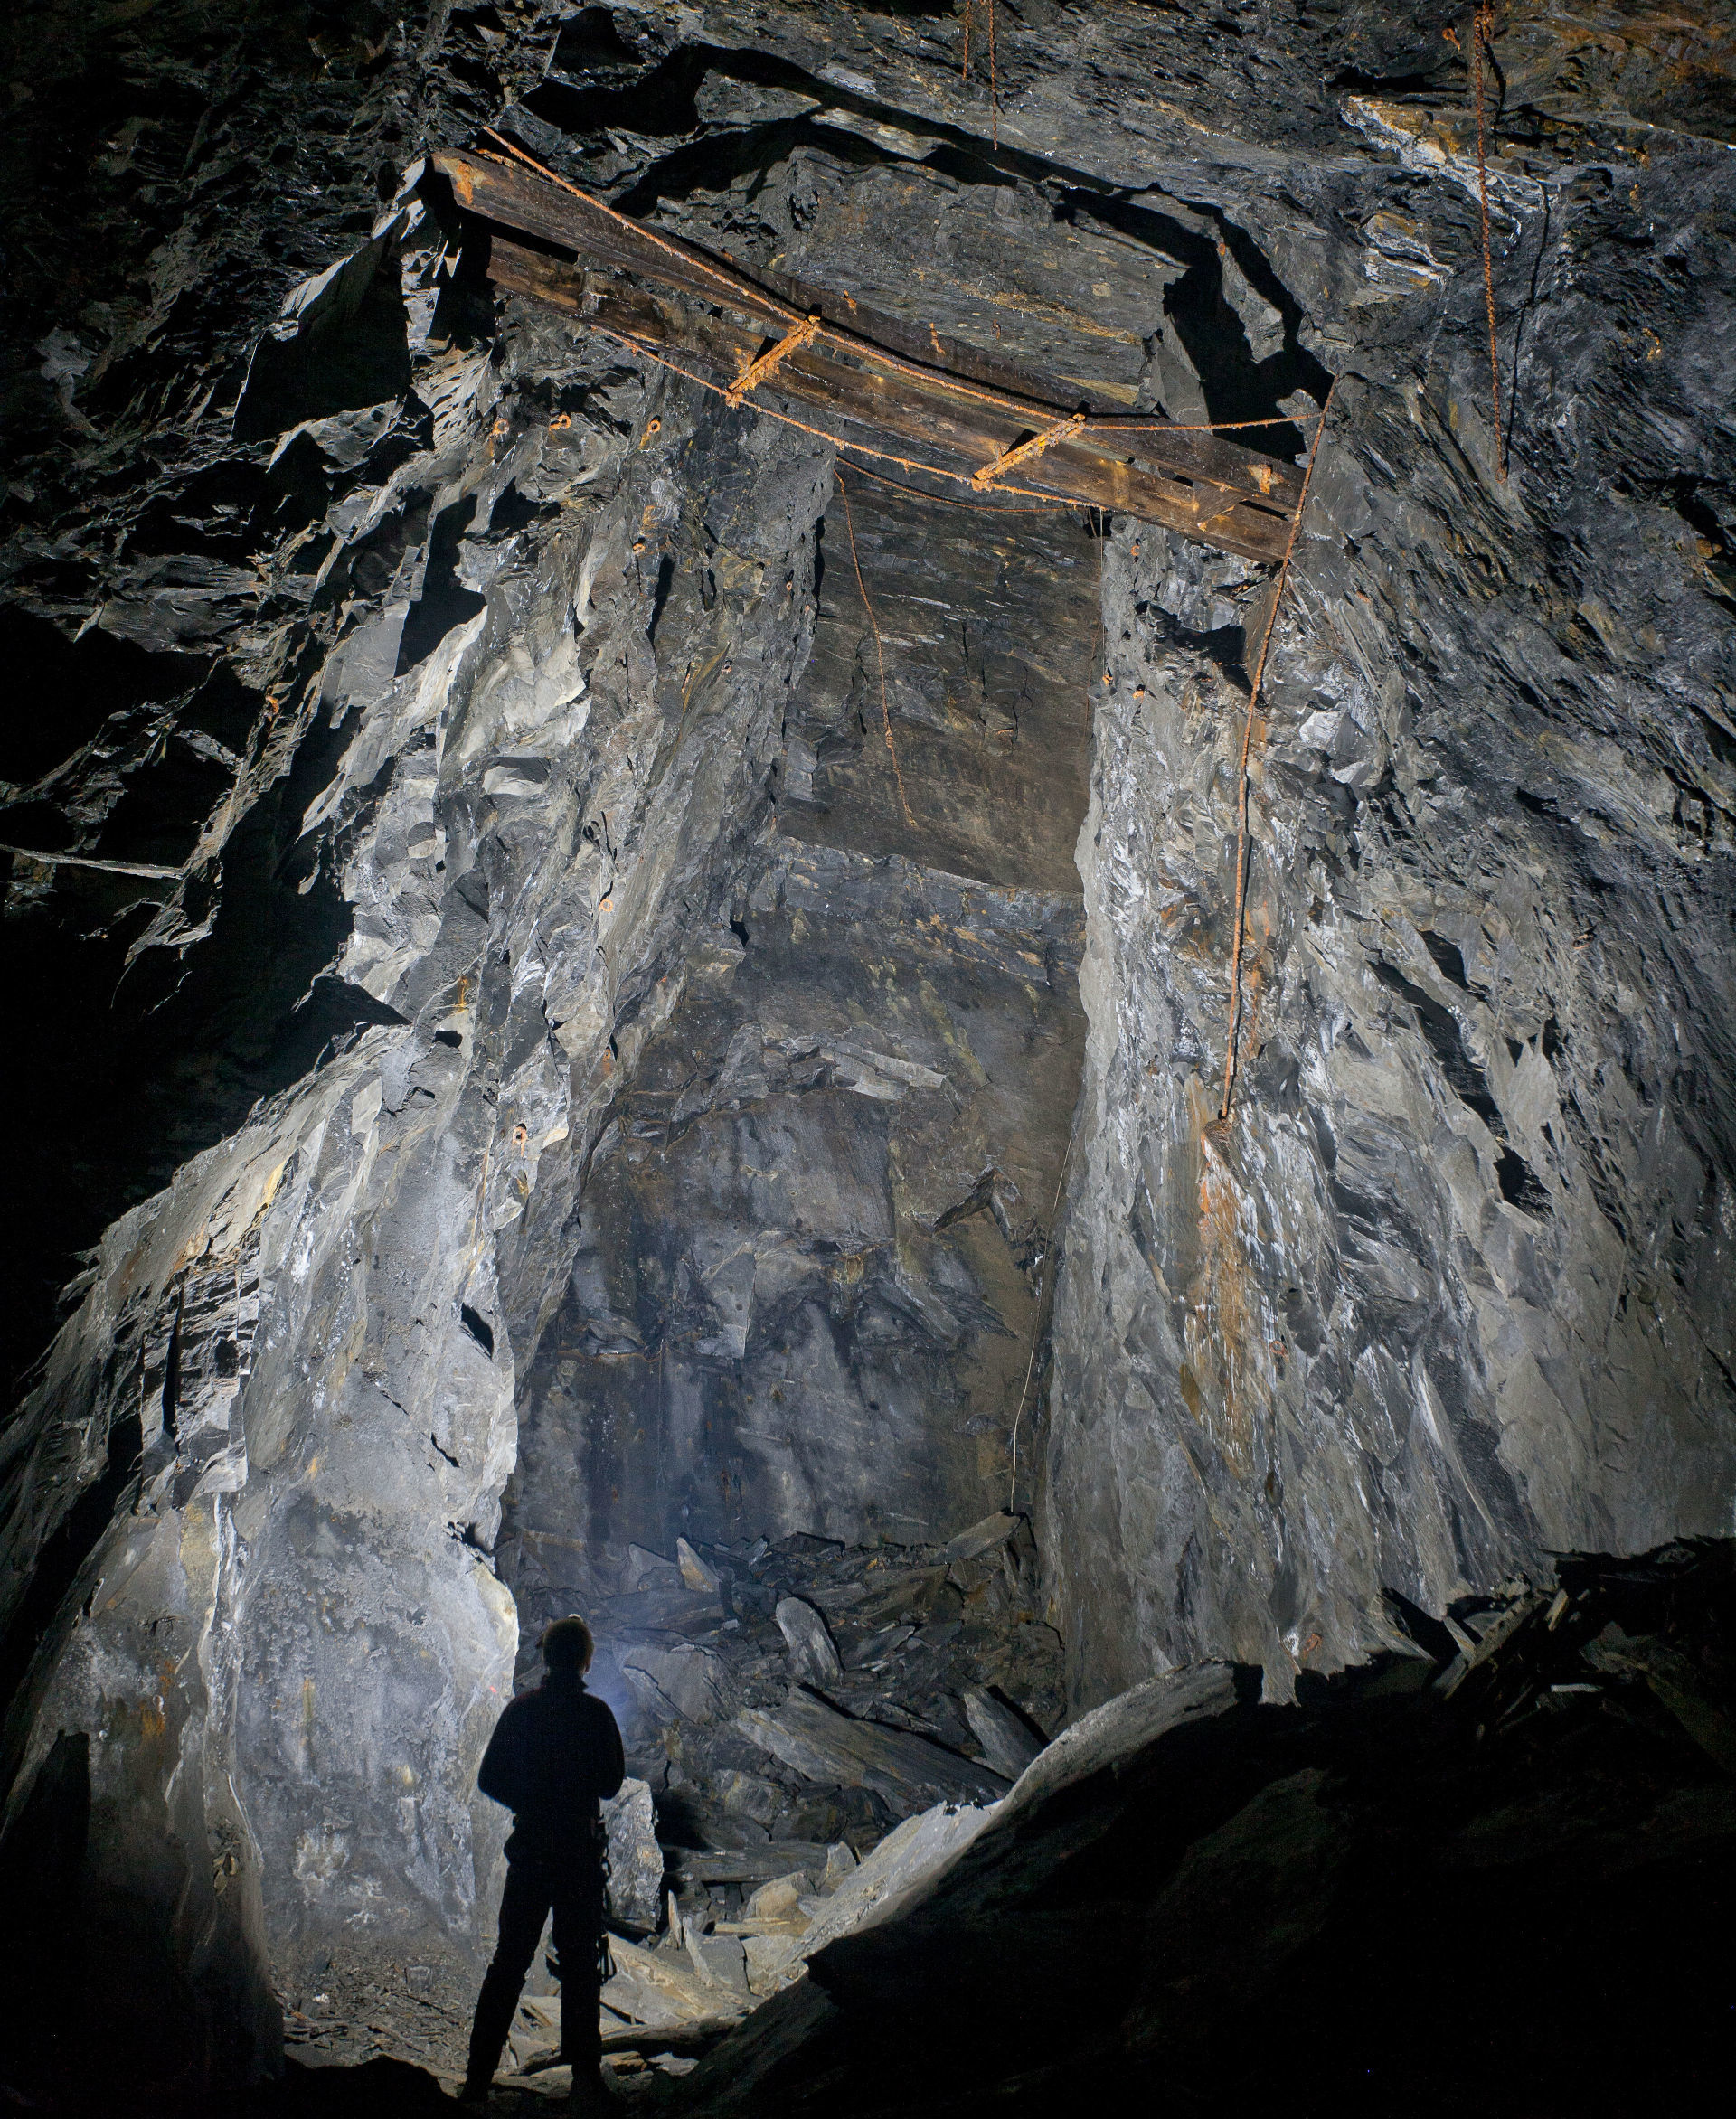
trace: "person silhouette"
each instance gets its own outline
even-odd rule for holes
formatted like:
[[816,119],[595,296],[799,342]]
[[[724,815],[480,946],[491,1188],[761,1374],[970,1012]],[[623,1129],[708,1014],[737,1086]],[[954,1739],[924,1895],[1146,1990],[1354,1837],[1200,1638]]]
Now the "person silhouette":
[[581,2110],[608,2105],[600,2077],[599,1994],[603,1978],[606,1840],[599,1804],[618,1793],[625,1773],[621,1737],[610,1708],[584,1686],[595,1646],[590,1628],[581,1617],[569,1615],[548,1626],[538,1643],[547,1673],[542,1684],[513,1700],[502,1713],[478,1770],[479,1791],[514,1812],[514,1828],[505,1847],[509,1872],[501,1900],[497,1944],[476,2004],[462,2100],[485,2102],[545,1921],[551,1914],[561,1990],[561,2057],[572,2066],[572,2101]]

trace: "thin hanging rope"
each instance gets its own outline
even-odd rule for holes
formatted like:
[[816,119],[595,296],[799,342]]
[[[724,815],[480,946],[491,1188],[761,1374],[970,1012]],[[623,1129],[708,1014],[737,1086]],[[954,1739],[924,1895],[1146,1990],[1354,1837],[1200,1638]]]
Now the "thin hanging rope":
[[[893,464],[921,476],[970,487],[973,476],[837,436],[755,400],[752,409],[759,414],[832,446],[839,451]],[[644,340],[585,318],[585,327],[719,398],[726,398],[725,387],[665,355]],[[1009,497],[1029,501],[1034,508],[1065,512],[1095,504],[1021,486],[997,485],[992,489],[997,500]],[[851,467],[876,476],[863,465],[853,464]],[[944,500],[945,495],[920,494],[924,498]]]
[[[843,452],[869,456],[925,476],[968,486],[970,476],[836,436],[757,400],[750,407],[756,413],[826,443]],[[726,395],[724,387],[659,353],[646,342],[585,318],[584,326],[722,399]],[[1017,486],[997,486],[995,493],[1027,499],[1045,508],[1070,512],[1082,504],[1076,500]]]
[[1272,605],[1253,676],[1247,711],[1240,758],[1239,819],[1229,1029],[1221,1120],[1229,1119],[1237,1071],[1242,994],[1241,969],[1245,926],[1245,889],[1248,867],[1249,763],[1252,735],[1268,657],[1288,579],[1288,575],[1336,380],[1328,390],[1278,573]]
[[910,811],[893,739],[889,708],[882,638],[873,608],[866,589],[856,548],[847,486],[842,476],[837,484],[843,504],[850,550],[859,593],[871,626],[876,652],[884,737],[906,824],[914,827],[915,821]]
[[998,87],[996,69],[996,0],[988,0],[988,36],[990,68],[993,146],[998,152]]
[[[852,464],[850,467],[860,476],[871,478],[896,492],[937,504],[943,504],[981,514],[982,510],[976,502],[929,492],[892,478],[864,464]],[[1046,496],[1029,507],[1001,507],[993,511],[998,513],[1035,513],[1046,508],[1052,509],[1057,504],[1052,496]],[[1019,489],[996,487],[995,491],[997,498]],[[1090,504],[1074,502],[1062,504],[1070,509],[1089,507]]]
[[[988,18],[988,44],[991,97],[993,146],[998,152],[998,93],[995,28],[996,0],[986,0]],[[960,80],[967,83],[969,76],[971,30],[977,0],[965,0],[963,22],[963,52]]]
[[1473,55],[1483,260],[1498,476],[1504,483],[1507,476],[1505,446],[1503,428],[1493,274],[1485,124],[1485,57],[1492,61],[1495,22],[1492,0],[1480,0],[1473,24]]
[[1270,428],[1318,422],[1321,413],[1317,410],[1286,413],[1266,419],[1186,423],[1167,420],[1146,422],[1125,421],[1113,417],[1088,416],[1085,424],[1088,432],[1108,435],[1170,432],[1214,434],[1258,428]]

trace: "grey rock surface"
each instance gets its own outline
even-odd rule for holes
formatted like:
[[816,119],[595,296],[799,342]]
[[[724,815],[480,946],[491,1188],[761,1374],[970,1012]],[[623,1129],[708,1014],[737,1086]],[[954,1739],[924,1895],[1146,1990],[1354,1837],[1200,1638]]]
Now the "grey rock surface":
[[842,1676],[842,1665],[835,1645],[820,1613],[799,1597],[782,1598],[774,1608],[774,1618],[789,1648],[792,1668],[805,1681],[822,1685],[834,1681]]
[[1015,1782],[1043,1747],[1043,1740],[1027,1719],[995,1693],[971,1687],[961,1696],[965,1714],[986,1764],[1005,1779]]
[[[1306,1704],[1251,1706],[1230,1669],[1205,1665],[1153,1679],[1082,1716],[995,1807],[910,1819],[862,1866],[892,1887],[864,1918],[850,1919],[855,1879],[836,1892],[799,1942],[807,1977],[770,1998],[700,2065],[683,2104],[691,2112],[778,2119],[826,2101],[847,2113],[1136,2108],[1153,2088],[1257,2110],[1298,2082],[1304,2103],[1324,2110],[1367,2096],[1371,2075],[1395,2110],[1482,2100],[1505,2118],[1552,2095],[1597,2111],[1643,2102],[1661,2073],[1684,2095],[1720,2048],[1714,2019],[1731,1951],[1684,1916],[1704,1881],[1736,1863],[1736,1805],[1703,1749],[1704,1700],[1730,1696],[1731,1544],[1710,1540],[1623,1564],[1563,1558],[1561,1599],[1484,1600],[1474,1615],[1490,1651],[1454,1688],[1455,1643],[1441,1627],[1440,1651],[1316,1682]],[[1401,1997],[1495,1935],[1522,1945],[1542,2006],[1514,1992],[1473,2037],[1420,2043]],[[1622,1908],[1599,1937],[1614,1972],[1608,1992],[1644,2009],[1640,2026],[1611,2009],[1598,2040],[1586,2038],[1584,1949],[1548,1947],[1567,1907]],[[1322,2036],[1298,2064],[1300,2027],[1325,2024],[1351,1973],[1368,2013],[1353,2036]],[[1665,1612],[1680,1649],[1621,1625]],[[1670,1680],[1685,1669],[1700,1700],[1673,1694]]]
[[609,1864],[609,1910],[612,1925],[637,1931],[656,1929],[662,1907],[664,1867],[663,1852],[656,1835],[655,1806],[649,1784],[629,1776],[616,1797],[603,1806]]
[[795,1688],[778,1710],[743,1709],[735,1726],[748,1740],[816,1784],[866,1787],[880,1796],[896,1814],[910,1815],[936,1801],[994,1801],[1006,1785],[1002,1775],[955,1755],[917,1733],[847,1717],[813,1692]]
[[[58,1882],[138,1940],[115,2062],[172,2020],[165,2079],[212,2083],[275,2064],[278,1995],[418,1986],[459,2017],[486,1951],[504,1820],[474,1794],[476,1759],[542,1623],[575,1607],[599,1617],[599,1675],[665,1811],[814,1844],[887,1827],[861,1789],[778,1775],[734,1716],[784,1714],[778,1597],[810,1597],[841,1652],[827,1716],[979,1776],[963,1690],[997,1687],[1049,1729],[1057,1634],[1074,1712],[1202,1658],[1258,1664],[1273,1696],[1395,1643],[1395,1596],[1432,1615],[1584,1547],[1630,1551],[1732,1523],[1736,471],[1725,402],[1736,313],[1730,75],[1631,10],[1514,8],[1502,23],[1490,180],[1505,479],[1491,412],[1476,167],[1463,62],[1430,7],[1246,8],[1219,22],[1113,1],[1001,7],[995,78],[961,64],[957,9],[712,5],[393,12],[53,5],[13,53],[0,621],[22,707],[0,730],[5,960],[18,1021],[7,1332],[20,1391],[0,1443],[6,1817],[69,1851]],[[1295,456],[1336,384],[1251,731],[1241,1074],[1222,1105],[1246,706],[1275,586],[1263,571],[1128,520],[971,510],[653,369],[568,318],[489,292],[420,154],[497,123],[575,181],[748,265],[797,271],[1111,409],[1237,421]]]

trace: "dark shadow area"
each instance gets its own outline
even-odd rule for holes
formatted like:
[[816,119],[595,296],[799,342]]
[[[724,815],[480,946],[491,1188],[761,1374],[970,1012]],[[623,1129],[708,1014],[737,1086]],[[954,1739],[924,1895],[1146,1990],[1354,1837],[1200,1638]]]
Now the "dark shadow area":
[[[172,700],[200,682],[209,665],[194,656],[156,654],[93,626],[74,642],[56,625],[15,603],[0,607],[0,670],[5,672],[5,705],[0,710],[0,778],[24,788],[68,760],[99,731],[111,715]],[[28,838],[28,819],[15,802],[0,810],[0,840],[12,843],[47,843]]]
[[24,2092],[16,2086],[16,2058],[29,2047],[37,2048],[42,2077],[71,2080],[78,2073],[78,2056],[71,2048],[80,2034],[57,2002],[69,1965],[80,1951],[84,1914],[83,1889],[90,1818],[90,1736],[83,1731],[61,1733],[51,1746],[0,1844],[0,1902],[6,1909],[0,1928],[0,2091],[9,2107],[28,2106]]
[[[362,992],[319,975],[343,946],[352,916],[326,864],[313,873],[314,850],[298,845],[302,814],[329,777],[348,732],[320,725],[302,742],[293,767],[248,813],[212,870],[190,881],[184,903],[189,924],[210,930],[184,948],[150,948],[128,966],[127,958],[169,886],[73,867],[56,868],[47,894],[25,899],[0,926],[0,973],[18,1011],[6,1060],[14,1196],[29,1206],[5,1217],[0,1256],[9,1295],[0,1335],[0,1369],[10,1398],[55,1329],[58,1292],[111,1220],[168,1182],[181,1163],[232,1131],[256,1101],[287,1087],[358,1027],[397,1019]],[[160,813],[143,803],[126,858],[156,858],[194,834],[202,811],[165,798]],[[233,735],[259,702],[222,672],[194,693],[194,715]]]
[[400,673],[415,666],[438,646],[449,632],[485,607],[486,598],[462,586],[456,575],[459,544],[473,522],[477,502],[473,494],[444,510],[434,519],[420,596],[409,613],[402,633],[397,665]]
[[[30,1584],[0,1642],[0,1700],[12,1703],[38,1650],[65,1637],[73,1617],[61,1608],[86,1560],[108,1529],[139,1471],[142,1447],[142,1423],[137,1415],[117,1422],[109,1433],[104,1470],[80,1496],[38,1556]],[[0,1756],[0,1766],[9,1776],[14,1761]]]
[[[1706,1541],[1631,1560],[1580,1557],[1561,1563],[1562,1596],[1457,1605],[1454,1621],[1468,1645],[1301,1681],[1294,1707],[1231,1706],[1122,1753],[986,1832],[910,1913],[832,1945],[810,1967],[830,2006],[797,2030],[789,1996],[716,2052],[677,2101],[696,2111],[731,2110],[731,2077],[763,2060],[751,2109],[765,2119],[806,2110],[824,2082],[831,2110],[953,2114],[1163,2108],[1519,2114],[1713,2109],[1728,2064],[1733,1946],[1716,1913],[1736,1871],[1735,1572],[1730,1543]],[[1466,1992],[1472,1968],[1514,1952],[1526,1976],[1448,2028],[1418,2023],[1414,1994]],[[796,2050],[776,2058],[771,2014],[780,2007]]]
[[340,274],[316,310],[293,336],[281,339],[269,333],[258,343],[234,419],[234,437],[241,442],[278,434],[302,422],[401,398],[408,388],[410,373],[404,306],[395,270],[375,272],[370,261],[364,283],[358,289],[344,285],[345,273],[363,278],[354,260]]

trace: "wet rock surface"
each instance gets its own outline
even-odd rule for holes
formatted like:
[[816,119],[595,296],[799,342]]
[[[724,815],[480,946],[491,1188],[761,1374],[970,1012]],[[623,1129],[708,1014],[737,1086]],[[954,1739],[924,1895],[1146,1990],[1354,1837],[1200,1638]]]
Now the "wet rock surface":
[[[280,2020],[335,2058],[448,2051],[486,1953],[503,1822],[473,1794],[476,1756],[541,1624],[590,1608],[707,1992],[752,1986],[745,1899],[844,1847],[863,1853],[937,1797],[993,1797],[1040,1733],[1174,1666],[1231,1658],[1282,1700],[1485,1599],[1549,1590],[1559,1554],[1728,1530],[1733,1496],[1731,913],[1736,478],[1723,406],[1733,304],[1729,44],[1711,11],[1512,10],[1497,25],[1489,180],[1505,479],[1492,411],[1465,24],[1448,9],[1248,7],[1208,23],[1138,5],[1002,5],[991,83],[978,7],[938,6],[279,8],[162,5],[43,9],[10,44],[0,635],[15,686],[0,734],[5,958],[15,1016],[1,1594],[7,1836],[80,1982],[126,1965],[100,2033],[32,2065],[184,2097],[274,2065]],[[488,123],[635,214],[753,265],[797,271],[1113,408],[1233,421],[1296,455],[1336,388],[1251,732],[1241,1075],[1222,1121],[1246,702],[1275,587],[1267,572],[1125,519],[985,516],[839,468],[826,441],[735,409],[524,299],[495,300],[419,154]],[[1683,1672],[1612,1608],[1596,1700],[1660,1701]],[[822,2008],[812,1979],[755,2013],[763,2039]],[[948,1541],[1005,1508],[1033,1527],[970,1554]],[[1320,1845],[1310,1793],[1271,1799]]]

